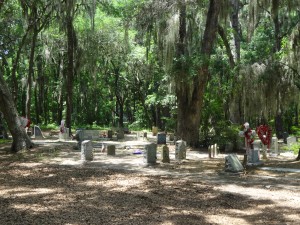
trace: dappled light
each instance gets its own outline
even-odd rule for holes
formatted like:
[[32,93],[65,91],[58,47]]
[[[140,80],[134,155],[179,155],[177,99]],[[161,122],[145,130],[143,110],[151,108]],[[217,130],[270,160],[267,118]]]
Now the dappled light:
[[[260,170],[249,169],[248,173],[239,174],[225,173],[223,159],[221,155],[211,160],[208,159],[208,155],[200,152],[187,151],[187,159],[178,164],[171,162],[169,166],[160,163],[152,167],[140,167],[141,163],[135,164],[139,160],[143,161],[142,157],[132,155],[128,156],[121,151],[122,157],[110,157],[100,153],[95,156],[95,161],[78,164],[63,165],[65,160],[71,162],[77,158],[67,147],[55,153],[37,159],[33,153],[23,153],[25,161],[21,163],[11,163],[0,171],[1,212],[5,215],[0,221],[3,224],[7,223],[5,217],[16,223],[29,224],[42,224],[46,223],[55,224],[168,224],[176,225],[183,224],[224,224],[229,221],[233,224],[253,224],[266,221],[271,222],[292,223],[298,220],[299,206],[299,174],[284,177],[290,182],[280,179],[275,179],[276,175],[271,171],[266,178],[260,176]],[[108,169],[106,165],[111,160],[119,159],[123,157],[124,163],[118,165],[114,164]],[[4,165],[6,161],[2,159],[0,163]],[[42,148],[49,148],[40,146],[39,149],[43,152]],[[56,160],[61,156],[61,161]],[[264,175],[269,171],[263,171]],[[9,154],[4,155],[9,158]]]
[[300,1],[260,0],[174,0],[64,0],[60,1],[34,0],[0,1],[0,225],[131,225],[187,225],[191,224],[210,225],[300,224],[300,28]]

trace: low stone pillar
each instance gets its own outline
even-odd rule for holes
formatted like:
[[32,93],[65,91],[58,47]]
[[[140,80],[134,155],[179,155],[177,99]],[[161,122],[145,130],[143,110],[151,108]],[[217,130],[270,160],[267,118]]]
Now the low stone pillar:
[[211,158],[212,158],[212,145],[209,145],[208,148],[208,157]]
[[180,141],[176,141],[175,154],[175,159],[178,160],[186,159],[186,142],[182,140],[178,140]]
[[147,132],[144,132],[143,136],[146,140],[147,138]]
[[162,147],[161,154],[162,162],[165,163],[170,163],[169,153],[169,149],[167,145],[165,145]]
[[212,145],[212,156],[214,159],[217,155],[217,144],[213,144],[215,145]]
[[268,146],[264,145],[262,147],[262,159],[267,159],[267,147]]
[[86,141],[82,141],[81,146],[81,160],[86,161],[92,161],[93,159],[93,148],[92,141],[88,140],[84,140]]
[[108,145],[107,148],[107,155],[110,155],[114,156],[115,155],[115,151],[116,149],[115,145]]
[[174,141],[174,135],[175,134],[171,133],[169,135],[169,141]]
[[278,139],[277,137],[276,137],[272,137],[272,154],[279,155]]
[[145,145],[144,158],[144,162],[147,164],[156,164],[156,160],[157,156],[156,157],[157,151],[157,145],[153,143]]
[[153,126],[152,129],[152,135],[155,136],[157,135],[158,131],[158,127]]

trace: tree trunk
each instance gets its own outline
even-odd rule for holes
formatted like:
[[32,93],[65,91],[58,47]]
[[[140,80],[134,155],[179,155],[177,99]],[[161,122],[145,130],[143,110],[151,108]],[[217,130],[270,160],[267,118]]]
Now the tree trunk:
[[241,32],[239,20],[239,11],[240,7],[239,0],[231,0],[232,13],[231,14],[231,22],[234,33],[235,52],[235,57],[237,62],[241,61],[240,60],[240,48],[241,36]]
[[[46,120],[47,120],[47,118],[45,114],[42,112],[45,112],[44,106],[45,98],[44,100],[45,93],[44,95],[46,87],[45,86],[45,78],[43,75],[43,69],[42,58],[39,54],[39,56],[37,56],[37,81],[35,87],[35,99],[36,117],[36,123],[40,123],[41,122],[40,118],[41,116]],[[46,123],[47,125],[47,121],[44,121]]]
[[[274,51],[273,49],[274,54],[275,54],[281,50],[281,46],[280,29],[280,23],[278,15],[279,11],[279,4],[280,4],[279,0],[272,0],[272,17],[274,25]],[[281,105],[280,97],[278,96],[278,106],[277,112],[275,118],[275,124],[276,134],[278,138],[283,138],[283,134],[284,130],[282,115],[281,110],[279,110],[281,107],[280,103]],[[280,70],[276,70],[276,71],[278,74]]]
[[73,98],[73,89],[74,69],[74,48],[75,44],[76,36],[73,24],[73,16],[69,14],[72,13],[68,11],[67,14],[66,21],[67,37],[67,41],[68,45],[67,50],[68,61],[67,66],[66,87],[66,125],[68,129],[69,127],[70,136],[71,134],[71,121]]
[[34,75],[34,57],[36,44],[38,32],[36,25],[34,27],[33,35],[32,39],[30,56],[29,61],[29,68],[27,81],[27,85],[26,102],[26,117],[29,119],[31,119],[31,109],[32,87],[32,79]]
[[27,36],[29,32],[29,30],[28,28],[26,32],[23,36],[18,48],[15,60],[13,60],[12,65],[12,80],[13,86],[12,84],[13,90],[13,98],[15,103],[17,103],[18,89],[18,80],[16,76],[17,71],[21,54],[21,51],[25,43]]
[[[210,57],[214,42],[216,38],[218,23],[218,17],[220,9],[220,5],[218,1],[214,0],[210,0],[209,8],[207,16],[206,24],[200,52],[201,57],[203,57],[204,61],[199,67],[197,76],[193,78],[192,84],[188,84],[186,75],[183,67],[179,75],[183,76],[183,80],[176,80],[176,91],[178,102],[178,111],[177,134],[179,137],[186,141],[188,145],[195,147],[199,145],[199,133],[200,115],[202,107],[204,91],[208,80],[209,74],[208,70]],[[180,13],[180,28],[179,30],[180,42],[177,48],[178,50],[179,56],[185,54],[184,43],[185,45],[186,25],[186,21],[185,5],[182,5]]]
[[28,149],[34,146],[32,142],[26,133],[25,129],[22,127],[19,118],[13,99],[13,98],[5,82],[2,75],[2,73],[0,70],[0,107],[1,111],[3,114],[13,139],[13,142],[11,148],[11,152],[15,153],[25,148]]
[[[234,77],[233,86],[233,92],[230,99],[229,104],[229,118],[231,122],[236,123],[242,123],[243,113],[241,105],[242,100],[241,99],[241,95],[237,94],[237,93],[241,92],[240,87],[237,86],[237,79],[239,76],[239,70],[237,67],[236,72],[236,73]],[[239,65],[240,59],[240,44],[242,37],[240,24],[239,20],[240,2],[239,0],[231,0],[231,7],[232,11],[230,19],[231,21],[231,25],[233,30],[234,38],[235,52],[234,50],[235,60],[235,64]]]

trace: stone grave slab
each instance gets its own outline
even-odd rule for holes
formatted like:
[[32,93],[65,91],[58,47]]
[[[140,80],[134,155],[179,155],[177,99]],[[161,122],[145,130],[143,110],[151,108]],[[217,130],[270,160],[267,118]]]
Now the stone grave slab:
[[115,151],[116,149],[115,145],[108,145],[107,148],[107,155],[110,155],[114,156],[115,155]]
[[156,157],[157,151],[157,145],[153,143],[145,145],[144,158],[144,163],[149,164],[156,164],[156,160],[157,156]]
[[236,172],[241,172],[245,169],[244,168],[238,158],[236,154],[231,154],[225,157],[225,171],[228,172],[233,172],[238,173]]
[[39,139],[43,139],[44,137],[41,130],[39,126],[34,125],[32,129],[32,134],[33,132],[32,138]]
[[167,145],[164,145],[161,150],[161,154],[162,162],[165,163],[170,163],[169,153],[169,149]]
[[297,141],[296,137],[292,136],[288,137],[287,136],[286,143],[288,146],[289,146],[295,143],[297,143]]
[[186,159],[186,146],[187,146],[185,141],[181,140],[177,141],[176,140],[175,153],[175,159],[178,160]]

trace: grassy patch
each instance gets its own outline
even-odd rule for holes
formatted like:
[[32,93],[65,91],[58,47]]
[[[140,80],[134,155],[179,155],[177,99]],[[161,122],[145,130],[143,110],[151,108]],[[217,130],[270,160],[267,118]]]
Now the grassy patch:
[[288,146],[288,145],[281,148],[282,150],[287,151],[293,151],[295,155],[297,155],[299,151],[300,147],[300,143],[298,142],[296,143],[294,143]]

